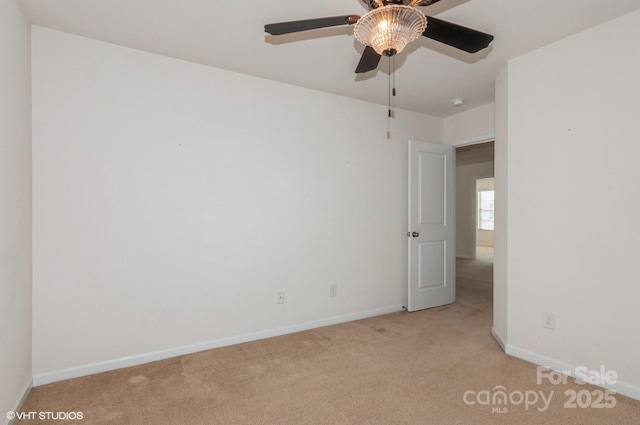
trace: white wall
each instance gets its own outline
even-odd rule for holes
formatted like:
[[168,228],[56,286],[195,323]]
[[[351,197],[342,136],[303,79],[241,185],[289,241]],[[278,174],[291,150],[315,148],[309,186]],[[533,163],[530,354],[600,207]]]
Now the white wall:
[[455,146],[461,145],[474,142],[493,140],[494,130],[494,122],[495,118],[494,111],[495,105],[491,103],[444,119],[444,134],[445,144]]
[[[639,11],[586,31],[511,61],[508,70],[508,210],[509,222],[508,245],[508,352],[536,362],[548,362],[554,365],[586,366],[595,369],[602,365],[618,372],[620,383],[618,390],[640,399],[640,339],[636,329],[640,319],[637,256],[640,251],[640,171],[636,165],[640,153],[640,78],[640,15]],[[542,328],[542,311],[555,312],[557,329],[553,331]],[[532,208],[532,197],[547,208]]]
[[[413,139],[443,142],[442,119],[399,110],[391,124],[391,139],[387,139],[386,107],[216,69],[35,27],[33,31],[34,165],[34,374],[40,383],[193,350],[339,320],[397,310],[406,301],[407,141]],[[338,284],[338,297],[329,298],[329,284]],[[276,304],[276,292],[285,290],[285,305]]]
[[31,102],[30,75],[30,26],[23,17],[18,0],[0,1],[0,102],[0,206],[0,295],[0,418],[5,419],[5,413],[16,408],[30,386],[31,378]]

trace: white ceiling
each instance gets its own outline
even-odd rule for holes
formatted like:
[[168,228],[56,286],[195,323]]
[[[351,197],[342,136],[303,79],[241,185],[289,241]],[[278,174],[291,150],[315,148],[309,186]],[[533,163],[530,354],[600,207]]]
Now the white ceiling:
[[[386,57],[382,59],[378,70],[357,76],[354,72],[363,48],[354,38],[350,26],[330,28],[277,37],[269,36],[263,31],[265,23],[350,14],[364,15],[367,9],[357,0],[81,0],[22,0],[24,11],[33,24],[151,52],[251,75],[386,105],[388,81]],[[432,6],[419,8],[426,14],[495,35],[490,47],[472,56],[421,36],[396,57],[396,85],[399,95],[393,100],[396,107],[441,117],[449,116],[493,101],[495,77],[509,59],[570,35],[640,8],[640,0],[562,0],[547,2],[516,0],[442,0]],[[465,106],[453,108],[451,100],[460,97],[466,98]]]

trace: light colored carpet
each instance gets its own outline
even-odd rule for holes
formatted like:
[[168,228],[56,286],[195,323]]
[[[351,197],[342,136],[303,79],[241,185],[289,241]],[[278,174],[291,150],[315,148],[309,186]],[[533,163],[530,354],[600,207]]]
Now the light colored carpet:
[[[54,421],[24,420],[20,424],[50,423],[55,424],[258,424],[564,424],[640,424],[640,402],[616,395],[614,408],[565,408],[565,391],[600,390],[593,387],[570,383],[556,386],[546,383],[536,384],[536,366],[504,354],[490,335],[492,319],[491,256],[479,255],[476,261],[458,260],[458,298],[455,304],[416,313],[402,312],[194,354],[168,360],[34,388],[24,407],[24,411],[83,412],[82,421]],[[483,390],[492,394],[503,386],[514,399],[506,404],[467,404],[464,399],[475,402]],[[528,391],[553,397],[547,410],[541,400],[527,408],[517,401]]]

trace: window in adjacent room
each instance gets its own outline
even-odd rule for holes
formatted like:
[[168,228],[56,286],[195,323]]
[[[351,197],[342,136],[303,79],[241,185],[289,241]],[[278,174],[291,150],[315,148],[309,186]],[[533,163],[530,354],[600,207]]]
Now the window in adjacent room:
[[494,190],[479,190],[478,193],[478,230],[494,230]]

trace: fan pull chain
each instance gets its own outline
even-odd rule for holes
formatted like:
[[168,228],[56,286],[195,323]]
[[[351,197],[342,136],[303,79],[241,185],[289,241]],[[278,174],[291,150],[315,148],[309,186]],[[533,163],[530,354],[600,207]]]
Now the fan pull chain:
[[396,96],[395,77],[395,72],[396,68],[395,61],[395,55],[389,58],[388,65],[388,118],[392,118],[391,100],[391,96]]
[[389,57],[388,62],[388,117],[390,118],[392,117],[391,104],[391,57]]
[[395,57],[396,57],[395,55],[392,57],[393,61],[393,87],[392,94],[395,98],[396,94],[396,89],[395,78],[396,68]]

